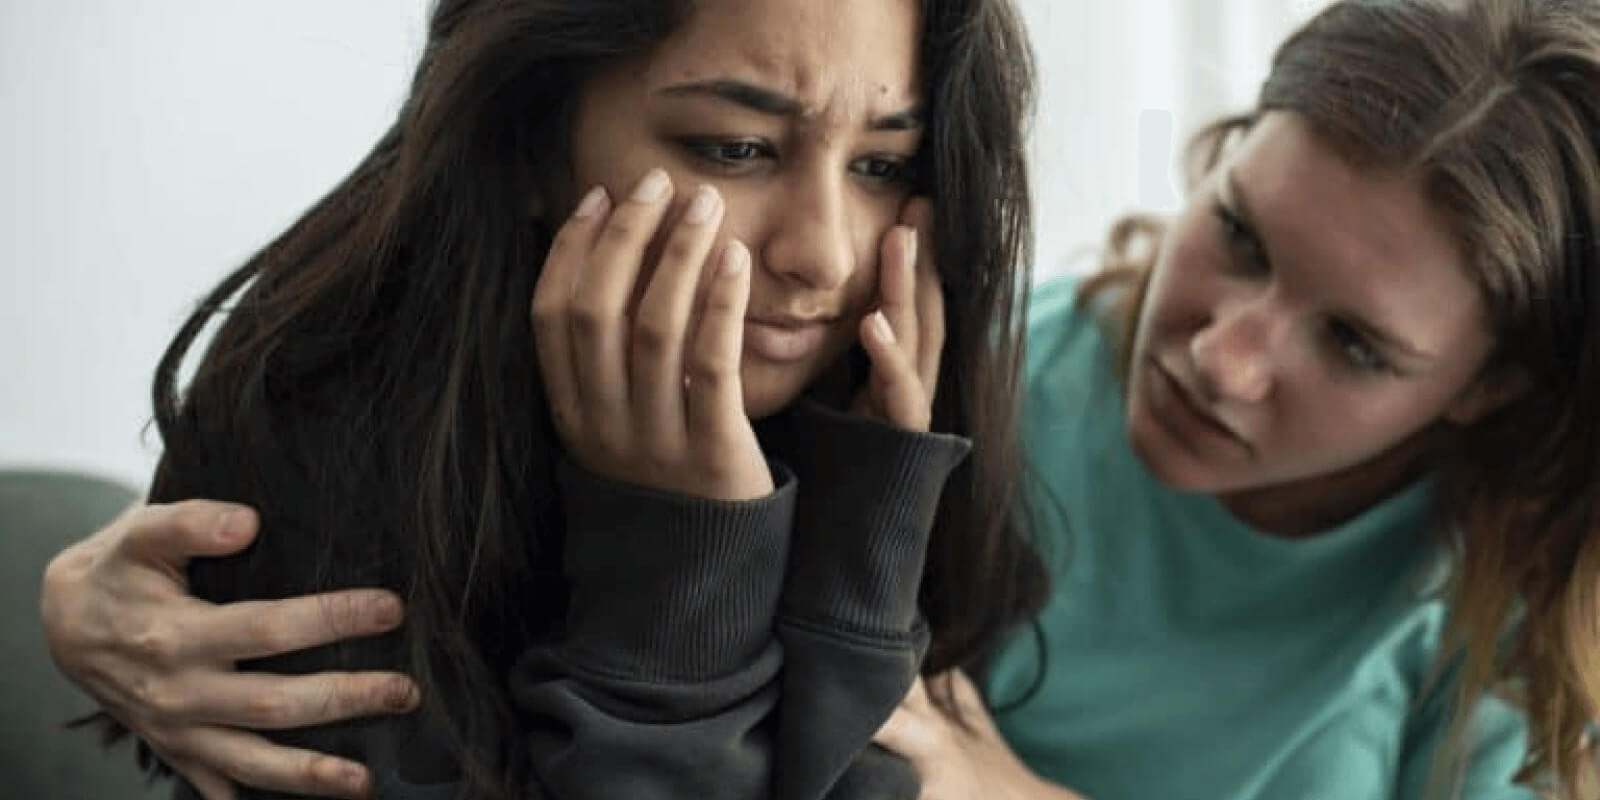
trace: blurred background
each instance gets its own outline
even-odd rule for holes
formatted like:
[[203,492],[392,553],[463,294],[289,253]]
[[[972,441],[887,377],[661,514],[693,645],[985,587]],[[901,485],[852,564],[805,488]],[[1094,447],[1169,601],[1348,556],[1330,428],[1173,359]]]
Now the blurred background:
[[[161,351],[199,295],[277,233],[352,168],[394,117],[423,40],[428,0],[272,0],[0,0],[0,468],[36,467],[90,472],[142,487],[160,450],[149,422],[151,374]],[[1180,201],[1173,159],[1187,132],[1214,115],[1247,107],[1278,39],[1325,4],[1320,0],[1020,0],[1040,60],[1041,94],[1033,141],[1040,277],[1090,268],[1089,253],[1111,220],[1130,209],[1172,211]]]

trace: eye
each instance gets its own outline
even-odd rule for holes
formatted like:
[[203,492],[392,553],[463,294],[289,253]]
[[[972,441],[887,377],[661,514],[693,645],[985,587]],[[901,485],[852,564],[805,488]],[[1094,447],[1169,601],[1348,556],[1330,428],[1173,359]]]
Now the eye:
[[1393,368],[1389,361],[1357,330],[1349,324],[1338,320],[1329,321],[1328,332],[1332,344],[1345,365],[1362,373],[1377,374],[1387,374],[1393,372]]
[[752,168],[760,162],[775,159],[777,155],[776,149],[768,142],[757,139],[721,139],[692,137],[681,140],[683,147],[696,158],[724,172],[741,172]]
[[1264,274],[1269,266],[1264,250],[1255,234],[1241,218],[1219,201],[1214,208],[1220,234],[1224,244],[1232,255],[1236,267],[1241,274],[1254,275]]
[[907,186],[913,183],[915,176],[915,171],[909,158],[885,155],[874,155],[861,158],[851,163],[850,168],[852,172],[874,182],[899,186]]

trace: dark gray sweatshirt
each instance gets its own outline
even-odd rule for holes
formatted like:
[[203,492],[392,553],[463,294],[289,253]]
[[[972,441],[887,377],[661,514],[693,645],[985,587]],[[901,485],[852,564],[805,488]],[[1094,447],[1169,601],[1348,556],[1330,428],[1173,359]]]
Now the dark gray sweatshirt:
[[[777,488],[769,497],[747,502],[710,501],[609,482],[570,467],[561,475],[567,519],[565,566],[571,592],[566,637],[524,653],[509,679],[529,758],[528,799],[727,800],[915,799],[920,786],[909,764],[871,744],[871,737],[910,689],[928,640],[916,603],[932,522],[945,481],[971,447],[965,438],[912,432],[803,401],[759,430]],[[459,789],[443,746],[423,732],[379,723],[366,739],[366,754],[381,800],[451,800]]]

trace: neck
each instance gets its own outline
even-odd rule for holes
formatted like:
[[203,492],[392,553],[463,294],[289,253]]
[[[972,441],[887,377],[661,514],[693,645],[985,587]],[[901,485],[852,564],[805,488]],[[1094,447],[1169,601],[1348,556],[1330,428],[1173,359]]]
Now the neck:
[[1232,515],[1254,528],[1282,538],[1301,539],[1314,537],[1359,515],[1413,483],[1426,472],[1441,435],[1439,428],[1429,428],[1374,458],[1338,472],[1277,485],[1220,493],[1217,498]]

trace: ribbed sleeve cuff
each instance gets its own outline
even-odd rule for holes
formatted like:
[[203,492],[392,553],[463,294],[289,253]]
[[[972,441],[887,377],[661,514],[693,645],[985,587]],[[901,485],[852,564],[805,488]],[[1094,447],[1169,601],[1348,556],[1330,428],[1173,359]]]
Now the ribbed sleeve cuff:
[[796,504],[796,478],[786,468],[772,463],[775,492],[757,500],[733,502],[694,498],[605,480],[565,463],[560,474],[567,514],[566,570],[571,590],[565,659],[621,677],[657,680],[702,680],[728,674],[753,659],[771,638]]
[[841,413],[807,400],[800,402],[768,433],[769,451],[793,468],[800,482],[800,495],[791,542],[788,577],[781,603],[781,614],[843,627],[868,635],[901,637],[910,634],[917,624],[917,598],[933,521],[946,480],[970,450],[970,441],[954,435],[912,432],[860,416]]

